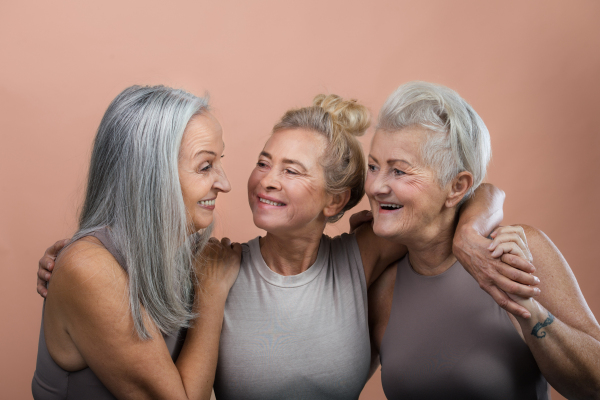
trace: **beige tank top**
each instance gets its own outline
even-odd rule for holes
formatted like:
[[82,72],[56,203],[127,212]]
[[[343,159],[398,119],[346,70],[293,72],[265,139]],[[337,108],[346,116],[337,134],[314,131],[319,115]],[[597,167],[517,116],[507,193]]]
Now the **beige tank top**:
[[370,362],[370,346],[367,319],[367,289],[361,257],[355,236],[345,234],[336,238],[322,237],[316,261],[307,271],[295,276],[283,276],[271,271],[262,258],[258,238],[243,245],[241,269],[227,299],[214,389],[218,400],[321,399],[357,399],[367,380]]

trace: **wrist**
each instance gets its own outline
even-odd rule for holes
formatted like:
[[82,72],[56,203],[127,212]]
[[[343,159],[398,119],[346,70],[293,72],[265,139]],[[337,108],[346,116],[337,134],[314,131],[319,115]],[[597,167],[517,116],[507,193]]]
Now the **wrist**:
[[455,255],[465,253],[467,248],[468,243],[473,243],[482,238],[482,236],[476,231],[472,225],[467,224],[463,224],[457,228],[453,240],[453,251]]
[[537,322],[542,321],[547,317],[548,311],[538,302],[533,298],[528,298],[526,299],[519,297],[519,301],[514,298],[518,296],[511,296],[518,304],[526,309],[531,315],[531,317],[526,319],[519,315],[514,315],[520,323],[523,328],[531,329]]
[[224,304],[227,298],[229,290],[222,282],[215,282],[214,284],[210,284],[203,282],[195,286],[195,301],[198,307],[202,307],[208,304]]

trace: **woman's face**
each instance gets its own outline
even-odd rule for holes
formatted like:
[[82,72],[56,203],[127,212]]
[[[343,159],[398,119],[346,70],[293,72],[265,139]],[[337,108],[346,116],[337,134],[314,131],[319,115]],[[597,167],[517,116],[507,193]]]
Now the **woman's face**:
[[323,167],[318,163],[327,145],[325,137],[311,131],[302,129],[276,131],[268,140],[248,181],[248,195],[255,225],[271,233],[299,233],[304,230],[323,229],[327,218],[324,211],[331,196],[326,193]]
[[185,129],[181,144],[178,163],[179,177],[183,198],[188,216],[188,222],[192,223],[195,231],[208,227],[212,221],[216,198],[219,192],[229,192],[231,188],[221,164],[221,158],[223,154],[224,146],[222,135],[222,129],[216,118],[211,113],[205,112],[192,118]]
[[368,171],[365,190],[370,202],[374,218],[374,234],[393,240],[408,239],[418,240],[428,228],[433,227],[444,206],[449,190],[439,187],[434,170],[422,163],[420,155],[421,144],[427,139],[427,131],[419,127],[413,127],[394,132],[376,131],[372,141],[368,164]]

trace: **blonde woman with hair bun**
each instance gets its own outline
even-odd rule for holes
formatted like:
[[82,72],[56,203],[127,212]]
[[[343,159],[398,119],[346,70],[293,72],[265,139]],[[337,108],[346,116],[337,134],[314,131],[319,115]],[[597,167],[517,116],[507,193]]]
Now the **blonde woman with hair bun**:
[[[389,264],[405,255],[406,248],[375,236],[370,224],[362,224],[351,233],[331,238],[323,233],[327,224],[337,221],[363,198],[367,171],[365,157],[358,137],[364,135],[370,124],[370,114],[367,108],[354,100],[345,100],[338,96],[321,94],[315,97],[311,106],[288,110],[274,127],[248,180],[248,198],[255,225],[267,233],[243,244],[240,271],[229,293],[225,306],[214,386],[218,400],[245,399],[357,399],[369,377],[371,354],[367,316],[367,290]],[[477,227],[487,235],[501,220],[504,193],[490,185],[481,185],[474,198],[465,205],[459,222],[460,232],[470,232]],[[462,251],[478,261],[476,265],[466,265],[476,271],[481,271],[492,258],[487,249],[461,246]],[[458,234],[463,243],[470,243],[463,235]]]

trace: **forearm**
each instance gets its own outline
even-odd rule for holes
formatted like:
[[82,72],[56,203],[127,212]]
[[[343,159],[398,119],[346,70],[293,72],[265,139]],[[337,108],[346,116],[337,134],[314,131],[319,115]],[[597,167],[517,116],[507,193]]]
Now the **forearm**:
[[196,296],[195,311],[199,316],[193,321],[192,325],[188,330],[185,342],[176,364],[181,376],[184,387],[189,399],[207,399],[211,397],[218,357],[219,342],[223,321],[226,294],[208,292],[204,290],[199,290],[200,295]]
[[481,184],[474,193],[472,197],[463,204],[459,213],[459,219],[457,227],[457,232],[467,229],[473,229],[482,236],[487,237],[501,222],[503,218],[503,205],[505,197],[505,193],[500,189],[490,184]]
[[600,395],[600,341],[586,333],[567,325],[551,314],[536,301],[532,299],[523,304],[531,313],[533,317],[529,319],[517,318],[523,332],[525,340],[533,354],[542,373],[551,385],[562,394],[568,398],[598,399]]

